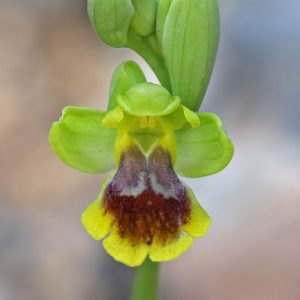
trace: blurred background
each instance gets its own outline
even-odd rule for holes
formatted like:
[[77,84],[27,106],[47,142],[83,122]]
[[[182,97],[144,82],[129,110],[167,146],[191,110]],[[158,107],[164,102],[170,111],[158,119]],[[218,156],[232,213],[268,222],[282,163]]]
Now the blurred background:
[[[133,52],[125,49],[112,49],[98,40],[89,23],[86,13],[86,0],[0,0],[0,252],[0,300],[101,300],[128,299],[133,270],[115,262],[105,252],[100,243],[91,239],[81,226],[80,215],[85,208],[98,194],[102,175],[87,175],[67,167],[52,153],[48,145],[48,132],[52,122],[58,119],[64,106],[74,105],[105,109],[110,78],[116,65],[129,58],[136,60],[146,68],[149,80],[154,80],[153,74]],[[196,190],[199,200],[212,217],[213,225],[206,237],[196,241],[193,247],[177,260],[162,265],[160,300],[253,300],[300,300],[300,99],[300,0],[220,0],[222,32],[218,56],[211,82],[201,110],[218,113],[235,145],[235,155],[231,164],[221,173],[205,178],[186,181]]]

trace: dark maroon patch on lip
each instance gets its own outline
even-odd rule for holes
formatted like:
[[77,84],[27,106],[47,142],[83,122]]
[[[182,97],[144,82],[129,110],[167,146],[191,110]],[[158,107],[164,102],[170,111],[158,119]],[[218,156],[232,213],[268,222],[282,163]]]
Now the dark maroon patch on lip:
[[104,203],[106,212],[114,216],[114,221],[118,228],[120,236],[129,240],[134,244],[146,243],[150,245],[154,239],[164,244],[167,240],[175,238],[179,235],[180,231],[182,225],[188,222],[190,214],[190,204],[185,187],[183,186],[172,167],[170,154],[161,147],[157,147],[148,158],[144,155],[138,147],[132,147],[122,154],[118,171],[106,188],[104,194]]

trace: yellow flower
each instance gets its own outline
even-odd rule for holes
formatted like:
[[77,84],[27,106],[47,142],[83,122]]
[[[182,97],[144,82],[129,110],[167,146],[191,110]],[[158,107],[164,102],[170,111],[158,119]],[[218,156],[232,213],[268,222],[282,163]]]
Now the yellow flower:
[[197,201],[191,189],[181,182],[176,173],[189,177],[199,177],[214,173],[224,168],[231,159],[233,150],[231,142],[222,130],[220,121],[214,114],[193,112],[181,104],[179,98],[171,96],[166,89],[158,85],[142,82],[128,87],[116,97],[111,108],[107,113],[94,110],[70,107],[64,109],[62,118],[52,126],[50,133],[50,143],[55,153],[69,165],[85,172],[100,173],[114,168],[113,175],[103,182],[99,197],[87,207],[82,216],[82,224],[90,235],[97,240],[103,240],[103,245],[107,252],[117,260],[131,266],[139,266],[148,255],[152,261],[159,262],[174,259],[190,247],[194,238],[202,237],[209,228],[210,218]]

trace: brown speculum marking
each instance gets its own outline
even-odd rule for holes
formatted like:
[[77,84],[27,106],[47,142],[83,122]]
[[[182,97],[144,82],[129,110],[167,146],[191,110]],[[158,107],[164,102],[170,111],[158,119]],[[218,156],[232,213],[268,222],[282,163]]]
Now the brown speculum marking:
[[176,238],[180,234],[181,226],[188,222],[191,208],[186,189],[180,181],[172,167],[170,154],[161,147],[157,147],[147,158],[138,147],[134,146],[122,154],[118,171],[106,188],[104,194],[104,204],[106,212],[114,217],[114,221],[117,226],[120,236],[129,240],[134,244],[138,244],[145,243],[150,245],[154,239],[165,245],[168,240]]

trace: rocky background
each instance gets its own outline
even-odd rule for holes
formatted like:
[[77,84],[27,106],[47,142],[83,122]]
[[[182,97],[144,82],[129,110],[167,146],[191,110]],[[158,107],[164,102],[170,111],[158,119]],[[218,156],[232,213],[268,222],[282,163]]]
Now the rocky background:
[[[75,105],[105,109],[110,78],[116,65],[129,58],[142,62],[136,55],[128,50],[111,49],[98,40],[89,23],[86,14],[86,0],[0,0],[0,267],[0,300],[104,300],[125,299],[129,293],[133,270],[115,262],[105,253],[100,244],[89,237],[80,224],[80,213],[98,194],[102,175],[89,175],[78,172],[64,165],[50,150],[47,139],[50,124],[58,118],[64,105]],[[188,181],[213,219],[213,226],[206,237],[197,241],[187,253],[175,261],[163,264],[161,280],[161,300],[254,300],[298,300],[300,296],[300,116],[300,5],[299,0],[220,0],[222,19],[222,34],[217,62],[209,89],[201,109],[218,113],[235,144],[235,156],[229,167],[217,175]],[[147,67],[149,80],[155,79]]]

